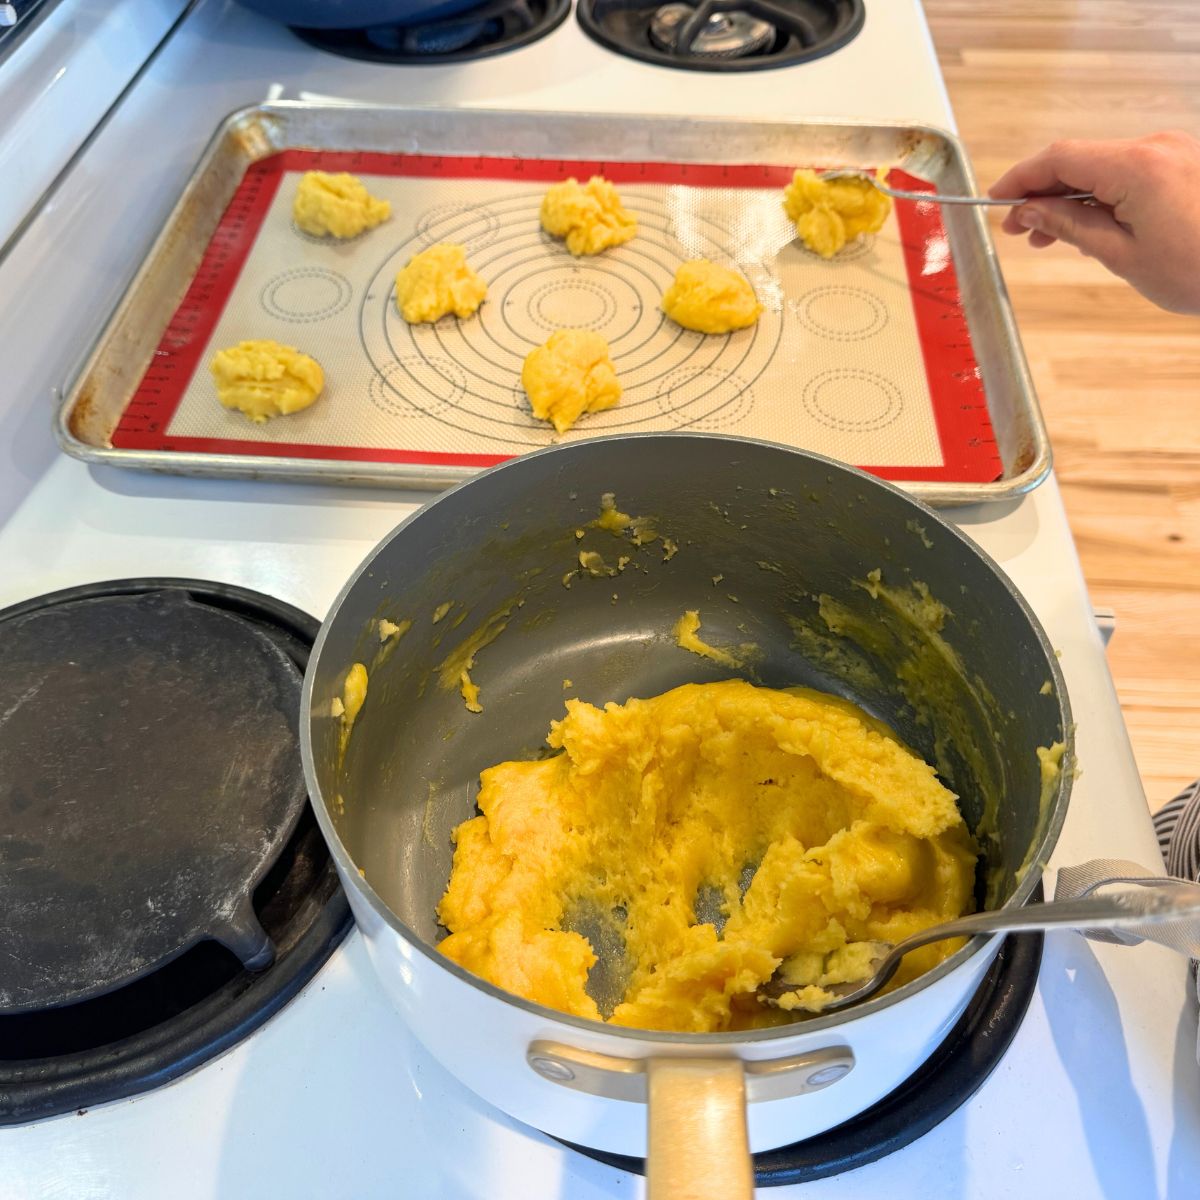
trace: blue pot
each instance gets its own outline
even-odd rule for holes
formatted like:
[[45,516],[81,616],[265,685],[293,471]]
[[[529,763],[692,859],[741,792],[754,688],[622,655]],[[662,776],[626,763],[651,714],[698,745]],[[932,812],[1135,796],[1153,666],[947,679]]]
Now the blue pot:
[[431,21],[458,14],[478,5],[479,0],[241,0],[245,7],[290,26],[317,29],[356,29]]

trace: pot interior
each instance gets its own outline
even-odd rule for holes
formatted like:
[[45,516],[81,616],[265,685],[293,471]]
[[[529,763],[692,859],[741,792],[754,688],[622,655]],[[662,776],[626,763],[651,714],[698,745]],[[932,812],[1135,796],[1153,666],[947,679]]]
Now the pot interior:
[[[598,705],[736,675],[770,686],[802,685],[840,694],[880,718],[937,768],[982,844],[977,900],[988,908],[1028,895],[1058,833],[1070,785],[1069,714],[1058,664],[1035,620],[1002,574],[962,535],[898,490],[822,458],[764,443],[701,435],[654,434],[577,443],[518,460],[446,494],[391,535],[353,578],[327,621],[309,669],[306,729],[316,786],[337,836],[374,891],[410,931],[431,945],[440,937],[435,911],[450,875],[453,827],[474,814],[479,771],[502,760],[547,754],[544,738],[571,695]],[[679,648],[671,631],[685,609],[699,610],[704,640],[719,647],[753,645],[747,667],[736,672]],[[331,704],[356,660],[369,669],[369,693],[342,758]],[[660,537],[640,548],[594,523],[606,492],[626,514],[649,518]],[[1044,796],[1037,748],[1067,741],[1061,778]],[[482,713],[468,712],[458,688],[459,671],[473,645]],[[597,552],[607,568],[630,559],[617,576],[578,574],[580,550]],[[412,626],[381,643],[379,620]]]

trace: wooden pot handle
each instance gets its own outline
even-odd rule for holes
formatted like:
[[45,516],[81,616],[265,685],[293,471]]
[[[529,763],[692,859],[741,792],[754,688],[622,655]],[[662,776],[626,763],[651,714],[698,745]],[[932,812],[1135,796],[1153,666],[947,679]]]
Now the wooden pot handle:
[[647,1200],[752,1200],[754,1186],[747,1131],[745,1078],[741,1061],[733,1058],[652,1058],[647,1062],[648,1096]]

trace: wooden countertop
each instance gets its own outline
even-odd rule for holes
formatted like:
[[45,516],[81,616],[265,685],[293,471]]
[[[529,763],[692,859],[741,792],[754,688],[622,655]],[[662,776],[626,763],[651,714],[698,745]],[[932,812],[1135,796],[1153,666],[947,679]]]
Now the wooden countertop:
[[[1200,319],[1162,313],[1094,262],[1065,246],[1033,251],[1025,241],[996,234],[1002,264],[1054,448],[1057,472],[1093,602],[1117,610],[1117,625],[1108,656],[1150,804],[1155,809],[1200,772]],[[1013,162],[1058,137],[1122,137],[1179,127],[1200,135],[1200,7],[1192,0],[1160,0],[1152,6],[1118,0],[925,0],[925,8],[960,130],[983,188]]]

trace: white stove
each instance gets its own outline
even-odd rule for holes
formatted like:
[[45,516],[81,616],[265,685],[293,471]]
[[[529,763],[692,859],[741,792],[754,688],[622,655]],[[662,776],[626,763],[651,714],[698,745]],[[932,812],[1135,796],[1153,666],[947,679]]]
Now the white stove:
[[[918,0],[869,0],[863,33],[831,56],[793,68],[728,76],[669,70],[620,57],[585,37],[573,17],[541,41],[503,56],[443,67],[383,67],[331,56],[226,0],[198,0],[91,140],[85,141],[175,15],[164,0],[119,0],[105,8],[143,33],[116,44],[103,70],[81,67],[89,39],[62,35],[90,13],[89,0],[65,0],[0,67],[0,165],[11,201],[0,236],[19,230],[0,255],[0,606],[78,583],[132,576],[203,577],[260,590],[321,617],[360,558],[425,497],[395,492],[177,478],[90,468],[57,452],[50,428],[56,398],[122,292],[219,120],[231,110],[281,93],[399,104],[475,105],[549,110],[895,119],[952,127],[953,120]],[[233,1050],[166,1087],[87,1111],[0,1130],[0,1194],[5,1200],[278,1197],[616,1198],[642,1195],[643,1181],[573,1153],[474,1099],[410,1038],[379,987],[354,933],[295,1001]],[[1195,1196],[1200,1178],[1200,1071],[1196,1063],[1196,1016],[1183,961],[1156,947],[1103,947],[1066,934],[1048,940],[1033,1005],[1002,1063],[967,1104],[908,1148],[844,1176],[777,1191],[781,1197],[894,1196],[1131,1198]],[[1080,778],[1054,864],[1112,855],[1156,865],[1157,846],[1054,479],[1020,502],[954,510],[954,520],[1001,564],[1030,601],[1060,652],[1079,729]],[[71,77],[70,122],[41,99]]]

